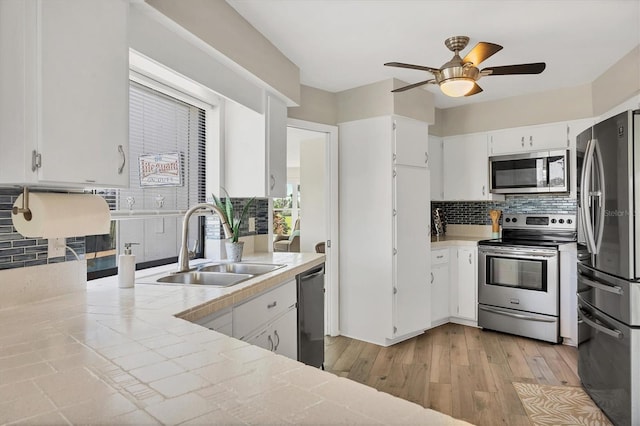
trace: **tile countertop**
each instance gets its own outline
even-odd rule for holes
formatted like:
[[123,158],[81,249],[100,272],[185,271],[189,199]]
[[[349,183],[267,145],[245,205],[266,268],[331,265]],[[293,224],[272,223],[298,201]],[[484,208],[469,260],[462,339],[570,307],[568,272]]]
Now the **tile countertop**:
[[[277,253],[258,256],[245,256],[245,260],[287,264],[288,266],[226,289],[217,289],[188,286],[138,284],[131,289],[118,289],[116,276],[88,282],[87,290],[38,302],[0,310],[0,424],[73,424],[96,423],[123,424],[182,424],[318,423],[411,424],[466,424],[443,414],[275,354],[176,317],[200,317],[293,277],[298,273],[324,261],[324,255],[297,253]],[[140,277],[163,269],[156,269],[137,272]]]

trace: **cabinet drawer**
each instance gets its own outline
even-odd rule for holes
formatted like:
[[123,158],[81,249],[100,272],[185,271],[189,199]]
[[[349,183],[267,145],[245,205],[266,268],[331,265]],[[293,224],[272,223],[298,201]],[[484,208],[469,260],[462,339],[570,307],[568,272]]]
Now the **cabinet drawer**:
[[233,308],[233,336],[241,339],[250,333],[288,310],[291,306],[295,305],[297,299],[296,288],[296,280],[291,280],[278,287]]
[[432,250],[431,253],[431,263],[432,265],[437,264],[441,264],[448,263],[449,261],[449,250],[447,249],[440,249],[438,250]]

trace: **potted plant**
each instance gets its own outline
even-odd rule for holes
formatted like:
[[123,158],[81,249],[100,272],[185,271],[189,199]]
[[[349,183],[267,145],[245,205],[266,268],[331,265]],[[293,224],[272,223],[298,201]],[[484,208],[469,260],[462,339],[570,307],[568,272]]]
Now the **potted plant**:
[[249,212],[249,208],[256,198],[254,197],[248,200],[243,207],[241,212],[239,215],[234,211],[234,207],[231,198],[224,188],[225,196],[224,202],[214,194],[212,194],[216,206],[223,212],[223,216],[221,219],[227,222],[231,230],[231,236],[225,241],[225,245],[228,259],[232,261],[240,261],[242,257],[243,246],[244,242],[239,241],[240,226],[246,218]]

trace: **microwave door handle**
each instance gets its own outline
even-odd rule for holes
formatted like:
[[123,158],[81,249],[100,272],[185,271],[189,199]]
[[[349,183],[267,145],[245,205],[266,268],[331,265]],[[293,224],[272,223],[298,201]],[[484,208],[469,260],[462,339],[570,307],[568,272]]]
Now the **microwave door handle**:
[[597,174],[597,182],[598,186],[597,190],[598,204],[599,211],[596,219],[594,232],[595,234],[595,254],[599,253],[602,243],[604,227],[605,211],[605,177],[602,156],[599,143],[597,139],[593,139],[594,147],[594,160],[597,160],[596,166]]
[[592,215],[591,208],[591,175],[593,164],[594,147],[593,140],[588,140],[582,172],[581,186],[582,222],[588,251],[592,254],[596,254],[596,248],[594,234],[593,224],[591,220]]

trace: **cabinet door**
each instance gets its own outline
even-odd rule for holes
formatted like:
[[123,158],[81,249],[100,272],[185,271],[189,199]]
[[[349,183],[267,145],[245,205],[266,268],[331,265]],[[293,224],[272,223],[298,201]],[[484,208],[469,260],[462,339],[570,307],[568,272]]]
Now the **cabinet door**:
[[444,192],[445,200],[486,200],[491,199],[489,188],[487,145],[487,138],[485,134],[465,135],[445,138],[443,146],[444,154]]
[[128,151],[128,22],[128,2],[123,0],[61,0],[57,1],[35,0],[5,0],[0,6],[0,72],[2,76],[0,108],[0,184],[38,184],[80,188],[98,186],[127,187],[129,179],[125,156]]
[[450,315],[449,307],[450,301],[450,296],[449,249],[431,250],[431,326],[440,325],[447,321]]
[[568,142],[567,127],[565,123],[555,123],[557,124],[521,127],[497,131],[490,134],[490,154],[495,155],[526,152],[553,149],[566,149],[569,147]]
[[39,36],[37,40],[40,93],[40,125],[37,150],[41,155],[41,167],[38,171],[39,180],[43,182],[62,183],[76,183],[87,186],[102,185],[121,187],[128,186],[128,169],[125,165],[125,155],[128,151],[128,31],[127,26],[128,2],[108,0],[39,1],[40,15]]
[[475,248],[458,248],[457,253],[457,266],[458,272],[457,283],[457,311],[454,315],[463,318],[473,320],[477,320],[477,275],[478,273],[476,260],[477,256],[477,249]]
[[444,200],[444,179],[443,175],[444,171],[443,164],[443,142],[442,138],[431,135],[429,137],[429,158],[428,167],[430,171],[430,196],[431,200],[438,201]]
[[266,150],[267,160],[266,193],[268,197],[286,197],[287,170],[286,165],[287,111],[286,103],[271,95],[267,95],[266,114]]
[[297,330],[297,309],[293,308],[273,322],[270,327],[272,337],[274,345],[273,351],[276,353],[287,357],[296,360],[298,359]]
[[254,333],[241,340],[243,340],[250,344],[257,346],[270,351],[273,351],[274,347],[274,342],[269,327],[265,327],[258,330]]
[[429,157],[428,152],[428,125],[427,123],[402,117],[394,117],[393,121],[394,149],[395,163],[397,164],[421,167],[427,167]]
[[429,195],[428,171],[423,168],[404,166],[397,166],[395,170],[394,187],[395,209],[394,222],[394,324],[395,336],[399,336],[428,328],[430,323],[430,313],[429,258],[430,254],[429,215],[430,208]]

